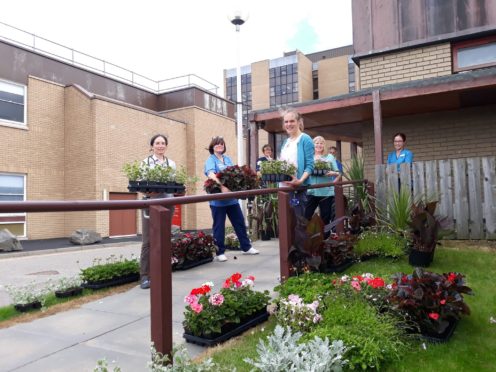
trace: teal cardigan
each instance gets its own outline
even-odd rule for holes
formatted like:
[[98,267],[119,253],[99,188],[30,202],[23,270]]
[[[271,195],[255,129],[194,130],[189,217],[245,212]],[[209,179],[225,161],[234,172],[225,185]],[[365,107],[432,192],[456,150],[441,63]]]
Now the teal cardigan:
[[[301,137],[297,145],[297,177],[299,180],[305,171],[310,175],[311,175],[314,168],[314,144],[310,136],[304,133],[302,133]],[[309,181],[310,177],[308,177],[302,185],[309,185]],[[281,148],[283,148],[288,138],[282,144]]]

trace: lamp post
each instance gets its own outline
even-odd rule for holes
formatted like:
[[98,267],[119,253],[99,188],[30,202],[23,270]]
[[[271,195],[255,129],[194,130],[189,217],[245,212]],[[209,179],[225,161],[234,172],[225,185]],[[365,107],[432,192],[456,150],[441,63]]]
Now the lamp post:
[[244,150],[243,127],[242,105],[241,86],[241,77],[240,54],[240,26],[244,24],[246,20],[240,13],[238,13],[229,18],[231,22],[236,27],[237,39],[237,66],[236,79],[237,91],[236,102],[237,112],[236,116],[237,124],[237,143],[238,165],[244,165]]

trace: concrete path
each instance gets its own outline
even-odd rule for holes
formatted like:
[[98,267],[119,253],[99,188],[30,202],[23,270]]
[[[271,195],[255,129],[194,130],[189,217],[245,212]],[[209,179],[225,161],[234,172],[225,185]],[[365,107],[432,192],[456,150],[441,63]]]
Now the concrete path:
[[[149,290],[142,290],[137,286],[126,292],[83,305],[80,309],[71,310],[5,329],[0,329],[0,371],[64,371],[92,371],[99,359],[105,358],[121,367],[122,371],[147,371],[146,365],[150,358],[150,305]],[[191,290],[206,281],[214,281],[214,289],[219,289],[225,278],[236,272],[255,276],[255,286],[256,290],[273,289],[279,282],[279,253],[277,239],[266,242],[256,241],[253,246],[261,251],[259,256],[244,256],[241,252],[227,251],[228,261],[224,263],[215,262],[184,271],[173,272],[173,327],[174,343],[184,343],[182,326],[184,305],[183,299]],[[10,283],[44,282],[49,278],[77,275],[80,267],[90,266],[94,258],[106,258],[111,254],[129,256],[139,254],[140,243],[129,243],[124,245],[102,246],[68,251],[64,249],[47,253],[25,256],[0,256],[0,283],[4,285]],[[191,357],[200,354],[204,348],[191,344],[186,344]],[[9,299],[0,287],[0,306],[8,305]]]

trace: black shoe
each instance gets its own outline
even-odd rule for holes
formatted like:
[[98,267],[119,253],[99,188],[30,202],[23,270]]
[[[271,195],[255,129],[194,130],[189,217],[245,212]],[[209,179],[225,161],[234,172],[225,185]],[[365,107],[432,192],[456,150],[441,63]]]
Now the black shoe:
[[142,289],[149,289],[150,287],[150,279],[149,281],[148,277],[144,276],[141,280],[140,287]]

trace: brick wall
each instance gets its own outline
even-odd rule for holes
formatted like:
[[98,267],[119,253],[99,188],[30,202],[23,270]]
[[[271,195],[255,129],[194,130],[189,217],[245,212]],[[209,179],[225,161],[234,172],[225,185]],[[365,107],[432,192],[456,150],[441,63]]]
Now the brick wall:
[[341,56],[339,57],[325,59],[318,62],[318,84],[319,98],[331,97],[337,95],[349,93],[348,64],[348,56]]
[[252,109],[254,110],[265,109],[270,107],[270,91],[269,68],[269,60],[265,60],[251,64],[252,84]]
[[449,43],[445,43],[436,45],[413,49],[406,51],[393,53],[367,58],[360,59],[360,87],[361,89],[395,83],[447,75],[451,74],[452,66],[451,48]]
[[298,60],[298,102],[308,101],[313,99],[313,89],[312,66],[312,61],[299,51],[297,52]]
[[[401,117],[383,120],[383,130],[384,161],[386,164],[388,152],[393,151],[392,136],[398,132],[403,132],[407,137],[407,146],[414,154],[414,160],[421,161],[486,156],[494,156],[496,152],[496,126],[493,121],[496,116],[496,105],[483,106],[463,109],[456,111],[422,114],[406,117]],[[366,178],[374,179],[374,166],[375,165],[373,123],[364,123],[362,133],[365,162]]]

